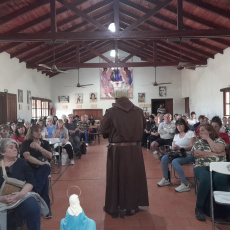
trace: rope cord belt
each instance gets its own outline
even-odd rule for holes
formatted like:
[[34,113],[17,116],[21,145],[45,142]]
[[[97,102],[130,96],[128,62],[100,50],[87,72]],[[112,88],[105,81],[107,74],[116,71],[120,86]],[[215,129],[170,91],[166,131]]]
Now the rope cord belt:
[[114,146],[131,146],[140,145],[141,147],[141,142],[123,142],[121,143],[109,143],[110,147],[111,145]]

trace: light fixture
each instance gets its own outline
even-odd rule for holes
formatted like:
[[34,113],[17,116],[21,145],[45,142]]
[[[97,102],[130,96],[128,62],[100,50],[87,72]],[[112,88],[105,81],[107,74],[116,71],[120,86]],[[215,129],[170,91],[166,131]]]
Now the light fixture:
[[108,28],[111,32],[115,32],[116,31],[115,24],[116,23],[111,23],[108,27]]
[[115,57],[116,55],[116,51],[115,50],[111,50],[110,53],[110,57]]

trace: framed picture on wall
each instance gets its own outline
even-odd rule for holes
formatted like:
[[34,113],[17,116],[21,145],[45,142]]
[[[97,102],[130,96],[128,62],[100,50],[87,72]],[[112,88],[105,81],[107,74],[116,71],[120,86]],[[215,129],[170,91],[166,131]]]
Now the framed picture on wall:
[[100,98],[103,99],[113,99],[113,97],[111,93],[115,90],[121,89],[129,91],[130,98],[133,98],[133,69],[130,67],[119,68],[115,67],[113,68],[106,68],[100,69]]
[[69,103],[69,96],[58,96],[58,99],[59,103]]
[[160,86],[159,89],[159,96],[162,97],[166,97],[167,95],[167,90],[166,86]]
[[31,91],[27,90],[27,104],[31,104]]
[[138,93],[138,103],[144,103],[145,101],[145,93]]
[[23,103],[23,90],[18,89],[18,103]]
[[75,96],[75,103],[78,104],[83,104],[83,93],[76,93]]
[[93,93],[90,93],[89,97],[90,95],[90,102],[95,103],[93,102],[97,102],[97,93],[95,92],[91,92]]

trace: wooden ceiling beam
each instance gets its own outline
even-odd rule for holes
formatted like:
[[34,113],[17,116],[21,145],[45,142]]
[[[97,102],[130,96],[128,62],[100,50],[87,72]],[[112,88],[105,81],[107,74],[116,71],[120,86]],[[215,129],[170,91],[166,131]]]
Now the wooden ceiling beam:
[[46,0],[39,0],[41,1],[36,1],[31,4],[16,11],[14,11],[11,13],[4,16],[0,18],[0,25],[1,25],[5,24],[18,17],[20,17],[25,14],[31,11],[33,11],[37,8],[41,7],[41,6],[50,3]]
[[230,19],[230,16],[229,11],[227,11],[217,7],[218,6],[214,6],[206,2],[205,2],[198,0],[185,0],[185,1],[197,6],[204,9],[216,14],[217,14],[228,19]]
[[71,4],[68,2],[64,0],[58,0],[61,4],[69,9],[74,12],[85,20],[94,25],[94,26],[102,31],[106,31],[109,30],[97,21],[95,20],[91,17],[86,14],[82,11],[75,7]]
[[2,6],[14,1],[15,0],[1,0],[0,5],[1,8]]
[[[28,46],[25,47],[21,49],[11,53],[10,56],[11,59],[15,57],[19,58],[20,60],[19,56],[22,55],[26,55],[24,54],[28,52],[31,53],[34,49],[38,49],[39,46],[41,50],[42,49],[44,45],[45,46],[47,45],[43,42],[39,42],[37,43],[32,43],[32,45]],[[40,52],[36,51],[32,53],[36,53],[36,54]]]
[[[218,47],[211,45],[210,45],[204,42],[202,42],[202,47],[208,48],[209,49],[213,51],[214,50],[215,50],[220,53],[223,53],[223,50],[218,48]],[[175,27],[176,29],[177,23],[178,22],[169,19],[161,15],[155,15],[155,16],[163,21],[165,21],[172,25],[176,26]],[[151,26],[153,26],[161,30],[166,30],[167,28],[163,26],[157,25],[157,24],[146,21],[145,23],[146,23]],[[134,15],[132,15],[128,12],[121,10],[121,12],[127,16],[131,17],[132,18],[136,18],[136,16]],[[208,57],[212,57],[213,55],[214,54],[207,51],[204,51],[202,54],[206,55]],[[198,40],[192,40],[193,43],[199,45],[197,41]],[[140,27],[138,27],[142,29],[143,30],[145,29],[141,27]],[[196,51],[199,53],[200,53],[200,50]],[[191,50],[194,50],[193,46]],[[205,43],[206,44],[208,45],[206,47]]]
[[76,43],[76,63],[79,64],[80,62],[80,54],[79,43]]
[[[26,29],[30,27],[32,27],[50,18],[50,13],[41,17],[26,23],[21,26],[16,27],[16,28],[9,31],[7,32],[10,33],[17,33]],[[111,0],[106,0],[104,1],[94,5],[91,7],[85,10],[84,13],[88,13],[96,11],[101,8],[108,5],[109,4],[111,4]],[[19,45],[19,43],[11,43],[1,48],[0,49],[0,53],[6,51]],[[75,20],[79,18],[79,17],[74,16],[69,18],[58,23],[58,27],[60,27],[66,24],[67,24],[75,18]],[[61,14],[67,11],[68,11],[65,6],[61,8],[57,9],[56,14],[57,15]],[[72,4],[75,6],[82,4],[86,0],[80,0]],[[39,31],[42,32],[48,32],[50,31],[50,27],[49,27]],[[87,24],[87,22],[85,22],[83,23]]]
[[[183,16],[193,21],[195,21],[201,24],[212,28],[219,29],[229,29],[225,27],[220,27],[220,26],[216,24],[199,17],[194,15],[195,14],[191,14],[184,12],[183,11]],[[141,6],[134,3],[130,2],[126,0],[121,0],[122,3],[127,5],[132,8],[137,9],[142,12],[147,12],[146,8],[142,7]],[[156,13],[155,17],[174,25],[177,26],[177,23],[161,15],[157,14]],[[177,15],[177,10],[176,8],[169,5],[167,5],[164,9],[168,10],[171,13],[175,13],[173,14]],[[220,44],[226,44],[224,45],[230,46],[230,41],[227,45],[226,43],[227,42],[222,39],[217,41],[216,39],[211,39],[214,40],[215,40],[220,43],[221,41],[224,42]],[[194,29],[191,27],[185,27],[183,28],[190,29]],[[223,53],[223,50],[222,50],[218,53]],[[196,43],[195,41],[192,42]],[[157,26],[155,25],[154,25],[155,27]],[[159,27],[160,26],[156,27],[159,28]],[[147,1],[150,2],[152,1]],[[210,49],[213,50],[215,49]]]
[[134,29],[139,25],[144,22],[150,17],[154,15],[160,10],[166,6],[173,1],[171,0],[167,0],[164,2],[158,4],[160,5],[158,5],[153,9],[149,11],[144,15],[138,19],[133,23],[126,28],[125,29],[126,33],[128,31],[130,31]]
[[56,0],[50,0],[50,16],[51,32],[53,34],[55,34],[57,31],[56,14]]
[[140,51],[141,50],[145,49],[148,45],[152,43],[151,41],[146,41],[144,45],[142,46],[141,46],[133,52],[129,53],[131,54],[129,55],[120,62],[124,62],[123,63],[125,62],[132,58],[133,56],[137,55]]
[[109,39],[107,40],[132,39],[132,40],[139,39],[157,39],[180,38],[188,38],[192,39],[211,38],[218,38],[222,37],[226,38],[230,38],[230,29],[227,30],[211,29],[207,30],[185,30],[179,31],[175,30],[161,31],[142,31],[141,33],[137,31],[131,31],[125,32],[121,31],[116,34],[111,34],[111,32],[107,31],[83,32],[85,31],[79,32],[58,32],[53,35],[49,33],[23,33],[9,34],[5,33],[0,35],[0,42],[30,42],[37,42],[42,41],[46,42],[55,40],[68,41],[95,40],[102,40]]
[[119,0],[114,0],[113,3],[114,17],[115,29],[117,30],[114,32],[118,32],[120,30],[120,26],[119,11]]
[[182,30],[183,28],[183,0],[177,0],[177,30]]
[[102,59],[109,63],[113,62],[111,60],[107,58],[95,49],[88,45],[84,42],[79,43],[88,50],[97,56],[101,57]]
[[[61,63],[57,65],[58,69],[69,69],[88,68],[101,68],[108,67],[106,68],[119,67],[139,67],[158,66],[177,66],[179,62],[175,61],[171,61],[173,62],[139,62],[121,63],[116,63],[118,64],[112,63],[80,63],[77,65],[73,63]],[[26,64],[27,68],[33,68],[33,66],[33,65]],[[207,61],[203,61],[202,64],[205,65],[207,64]],[[192,64],[199,64],[202,62],[195,62]],[[36,67],[36,66],[34,67],[35,69]]]
[[[34,58],[37,56],[40,56],[42,53],[42,51],[38,52],[34,52],[33,54],[28,55],[22,59],[21,60],[21,61],[25,61],[29,59]],[[87,25],[89,23],[85,21],[75,26],[70,28],[72,30],[79,29],[83,26]],[[107,13],[110,13],[112,11],[107,11],[109,12],[106,12],[106,14],[102,14],[101,14],[94,18],[97,19],[104,17],[104,16],[108,14]],[[47,50],[44,50],[45,53]],[[70,21],[66,22],[66,23],[70,23],[68,22]],[[28,46],[28,50],[29,52],[29,48]],[[69,30],[70,29],[66,30],[69,31]],[[61,25],[61,22],[60,23]]]

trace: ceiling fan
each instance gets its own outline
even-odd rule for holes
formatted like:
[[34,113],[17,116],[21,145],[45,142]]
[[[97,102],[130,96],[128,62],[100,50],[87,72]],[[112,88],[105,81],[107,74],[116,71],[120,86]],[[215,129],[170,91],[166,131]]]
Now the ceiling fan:
[[153,82],[153,86],[157,86],[167,84],[173,84],[171,82],[165,83],[157,83],[156,78],[156,66],[154,67],[155,69],[155,82]]
[[[65,71],[59,70],[55,64],[55,48],[53,44],[53,65],[51,67],[45,64],[38,64],[38,66],[45,68],[43,69],[42,70],[43,71],[48,71],[52,73],[68,73]],[[40,70],[42,69],[38,69]]]
[[178,66],[177,67],[178,70],[188,69],[195,70],[197,68],[207,67],[207,65],[197,65],[191,62],[179,62]]
[[180,41],[180,57],[179,61],[180,59],[179,65],[178,63],[177,69],[180,70],[186,69],[195,70],[196,68],[205,67],[208,65],[198,65],[192,62],[187,62],[189,61],[185,62],[180,61],[183,59],[182,58],[181,42],[181,38]]
[[85,88],[85,86],[89,86],[94,84],[89,84],[81,85],[79,81],[79,67],[78,69],[78,82],[76,86],[64,86],[67,87],[76,87],[81,88],[79,87]]

